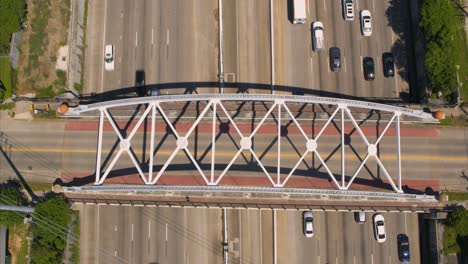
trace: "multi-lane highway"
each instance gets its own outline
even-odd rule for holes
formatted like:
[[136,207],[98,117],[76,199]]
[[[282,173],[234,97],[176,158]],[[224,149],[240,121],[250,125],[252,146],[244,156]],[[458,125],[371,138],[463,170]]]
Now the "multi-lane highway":
[[[277,263],[374,263],[388,264],[398,263],[396,235],[406,233],[410,239],[411,263],[420,263],[419,249],[418,216],[413,213],[384,213],[387,236],[386,242],[381,244],[375,241],[372,223],[372,213],[366,213],[367,221],[363,224],[356,223],[352,213],[323,212],[313,211],[315,232],[313,238],[307,238],[303,235],[302,211],[286,211],[227,209],[226,216],[229,263],[243,263],[247,264],[272,263],[276,255]],[[81,245],[81,262],[86,263],[223,263],[223,232],[222,209],[124,207],[95,205],[79,205],[82,226]]]
[[[144,70],[147,84],[174,82],[208,81],[217,80],[218,68],[217,60],[218,56],[217,33],[217,2],[212,0],[192,1],[156,1],[140,0],[136,1],[114,0],[89,1],[89,13],[85,73],[85,93],[109,91],[119,88],[135,86],[135,71]],[[115,71],[104,71],[103,49],[106,44],[113,44],[115,48]]]
[[[218,22],[220,7],[217,0],[190,1],[152,1],[148,0],[132,1],[90,1],[85,74],[85,93],[108,91],[135,85],[135,71],[144,70],[147,84],[178,82],[218,81],[220,71],[219,36],[221,32],[223,45],[222,60],[224,81],[250,83],[249,88],[255,88],[255,84],[267,85],[271,84],[305,88],[315,92],[330,92],[337,96],[348,95],[363,97],[399,97],[401,92],[408,92],[406,52],[406,39],[399,39],[400,34],[407,36],[408,6],[387,1],[355,0],[355,21],[344,21],[339,1],[307,0],[307,24],[293,25],[287,15],[292,11],[288,1],[249,1],[245,0],[233,1],[225,0],[221,2],[222,23]],[[325,41],[324,51],[313,52],[311,41],[311,23],[319,20],[324,23]],[[394,52],[398,71],[394,78],[384,78],[382,71],[382,52]],[[373,16],[373,33],[371,37],[363,37],[360,30],[359,11],[369,9]],[[342,56],[342,70],[338,74],[330,71],[328,49],[333,46],[340,47]],[[106,44],[115,44],[116,69],[112,71],[104,71],[103,51]],[[373,57],[376,65],[376,80],[366,82],[363,76],[362,59],[368,56]],[[199,92],[218,92],[217,88],[199,89]],[[226,89],[225,92],[235,92],[235,89]],[[174,93],[182,92],[173,90],[163,92]],[[260,91],[252,89],[252,93],[269,91]]]

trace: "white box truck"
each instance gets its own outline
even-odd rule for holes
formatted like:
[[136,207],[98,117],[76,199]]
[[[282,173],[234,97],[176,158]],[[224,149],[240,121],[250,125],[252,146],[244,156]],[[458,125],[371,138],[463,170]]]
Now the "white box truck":
[[294,15],[293,19],[293,23],[296,24],[305,24],[306,22],[306,0],[293,0],[293,15]]

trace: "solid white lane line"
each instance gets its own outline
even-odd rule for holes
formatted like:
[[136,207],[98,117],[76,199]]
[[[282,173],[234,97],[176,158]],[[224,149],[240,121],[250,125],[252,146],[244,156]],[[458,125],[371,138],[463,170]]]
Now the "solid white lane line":
[[346,58],[344,55],[344,72],[347,72],[346,62]]
[[274,248],[273,247],[274,254],[273,263],[276,264],[277,262],[277,223],[276,219],[277,215],[276,216],[276,211],[277,210],[273,209],[273,232]]
[[405,227],[405,235],[407,232],[407,221],[406,212],[404,213]]
[[170,40],[169,35],[170,37],[169,33],[169,29],[167,29],[167,36],[166,45],[169,45]]
[[150,220],[148,220],[148,238],[150,238],[151,230]]
[[[273,0],[270,0],[270,7],[269,5],[270,11],[270,61],[271,81],[271,85],[273,86],[275,83],[275,72],[274,63],[275,59],[274,52],[274,31],[273,27],[274,23],[273,4]],[[274,93],[274,90],[271,92]],[[238,37],[237,40],[238,42]]]
[[167,243],[168,239],[168,225],[166,222],[165,231],[165,240]]
[[363,73],[363,57],[364,56],[360,55],[360,62],[361,66],[360,69],[361,69],[361,73]]
[[[99,212],[100,205],[97,205],[97,222],[96,220],[97,224],[97,244],[96,248],[98,249],[100,248],[99,244],[100,236],[99,237],[100,232],[99,228],[100,224],[100,210]],[[100,251],[96,250],[96,263],[99,263],[99,252]]]

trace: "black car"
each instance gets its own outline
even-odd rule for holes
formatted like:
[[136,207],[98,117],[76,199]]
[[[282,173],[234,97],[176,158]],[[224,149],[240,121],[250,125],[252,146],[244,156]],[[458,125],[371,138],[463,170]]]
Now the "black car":
[[392,53],[388,52],[384,53],[383,53],[382,57],[383,67],[383,72],[385,77],[393,77],[394,75],[394,59]]
[[339,72],[341,69],[341,60],[340,49],[336,47],[332,47],[329,49],[329,53],[330,67],[333,72]]
[[398,252],[399,260],[404,263],[406,263],[410,261],[410,257],[409,240],[407,235],[405,234],[400,234],[397,236],[398,248]]
[[142,70],[137,70],[135,73],[135,84],[136,92],[138,96],[146,96],[148,93],[148,91],[145,85],[145,72]]
[[364,78],[367,80],[374,80],[375,78],[375,69],[374,62],[373,58],[369,57],[365,57],[363,60]]

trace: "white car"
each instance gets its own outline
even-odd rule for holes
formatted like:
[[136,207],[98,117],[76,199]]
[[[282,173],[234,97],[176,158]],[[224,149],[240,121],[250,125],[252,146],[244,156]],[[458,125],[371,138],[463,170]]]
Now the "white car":
[[353,0],[342,0],[343,18],[344,16],[345,20],[350,21],[354,20],[354,9]]
[[380,214],[375,214],[373,218],[374,226],[374,232],[375,238],[377,242],[382,243],[386,241],[386,233],[385,228],[384,217]]
[[303,231],[305,236],[309,238],[313,236],[313,216],[311,211],[305,211],[303,214]]
[[360,12],[361,28],[362,34],[365,36],[371,36],[372,34],[372,22],[371,15],[369,10],[363,10]]
[[319,51],[323,49],[324,36],[323,29],[323,23],[319,21],[317,21],[312,24],[313,43],[313,47],[314,51]]
[[110,44],[105,46],[104,57],[105,64],[104,66],[106,71],[112,71],[114,70],[115,60],[114,46]]

